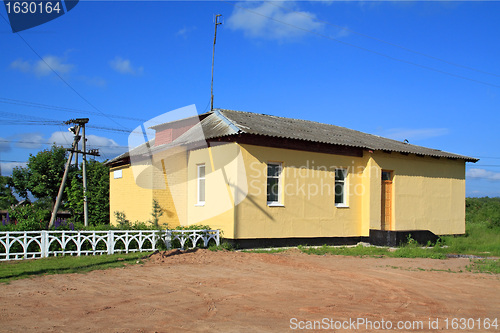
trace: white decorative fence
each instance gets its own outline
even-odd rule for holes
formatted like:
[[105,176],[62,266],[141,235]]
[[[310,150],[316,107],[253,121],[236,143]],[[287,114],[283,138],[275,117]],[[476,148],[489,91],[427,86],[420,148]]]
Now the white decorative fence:
[[38,258],[67,255],[92,255],[152,251],[162,248],[183,248],[207,247],[212,244],[220,245],[219,230],[110,230],[108,231],[15,231],[0,232],[0,261]]

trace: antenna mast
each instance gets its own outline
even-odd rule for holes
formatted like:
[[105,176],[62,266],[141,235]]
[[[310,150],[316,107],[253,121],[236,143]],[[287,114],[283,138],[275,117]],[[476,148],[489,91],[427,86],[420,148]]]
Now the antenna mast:
[[213,47],[212,67],[212,71],[211,90],[211,112],[213,109],[213,102],[214,98],[213,91],[213,84],[214,70],[214,66],[215,48],[217,31],[217,26],[223,23],[219,21],[219,18],[223,15],[219,14],[216,14],[215,17],[215,29]]

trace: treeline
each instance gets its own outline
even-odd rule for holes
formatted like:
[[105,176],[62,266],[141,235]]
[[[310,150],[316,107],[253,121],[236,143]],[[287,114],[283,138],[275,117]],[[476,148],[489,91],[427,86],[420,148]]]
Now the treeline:
[[[8,214],[3,215],[0,229],[7,230],[42,230],[47,228],[64,172],[67,159],[67,150],[63,147],[54,145],[49,149],[42,150],[35,155],[31,154],[26,167],[17,167],[13,169],[12,177],[0,176],[0,210],[7,210]],[[109,225],[109,169],[104,164],[94,160],[89,160],[86,165],[87,173],[87,199],[89,211],[89,224],[94,226],[103,225]],[[83,224],[83,192],[82,169],[72,164],[70,168],[60,210],[70,211],[71,215],[69,219],[56,221],[56,227],[63,228],[74,228],[74,226]],[[21,197],[21,203],[16,199]]]

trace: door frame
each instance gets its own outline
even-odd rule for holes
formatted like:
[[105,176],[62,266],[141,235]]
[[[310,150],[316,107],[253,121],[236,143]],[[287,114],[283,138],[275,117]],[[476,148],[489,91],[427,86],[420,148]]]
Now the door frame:
[[[394,179],[394,174],[393,170],[388,170],[382,169],[381,172],[381,230],[393,230],[393,210],[394,204],[393,195],[394,191],[393,186],[394,188],[394,184],[393,177]],[[389,180],[383,180],[385,172],[390,174]],[[387,198],[389,198],[389,206],[388,213],[386,208]],[[389,189],[389,191],[386,190]]]

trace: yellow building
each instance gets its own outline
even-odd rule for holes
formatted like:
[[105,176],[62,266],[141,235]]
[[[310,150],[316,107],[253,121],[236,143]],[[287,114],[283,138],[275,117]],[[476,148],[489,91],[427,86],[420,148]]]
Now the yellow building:
[[124,212],[129,220],[145,221],[151,219],[152,203],[155,199],[164,211],[161,221],[171,228],[181,225],[202,224],[222,230],[224,238],[242,247],[275,245],[355,243],[362,240],[378,244],[398,244],[410,234],[416,239],[423,242],[438,235],[465,233],[465,163],[478,161],[474,158],[409,144],[332,125],[252,113],[219,109],[197,116],[170,122],[152,127],[157,132],[154,139],[108,162],[110,169],[110,207],[112,219],[115,211]]

